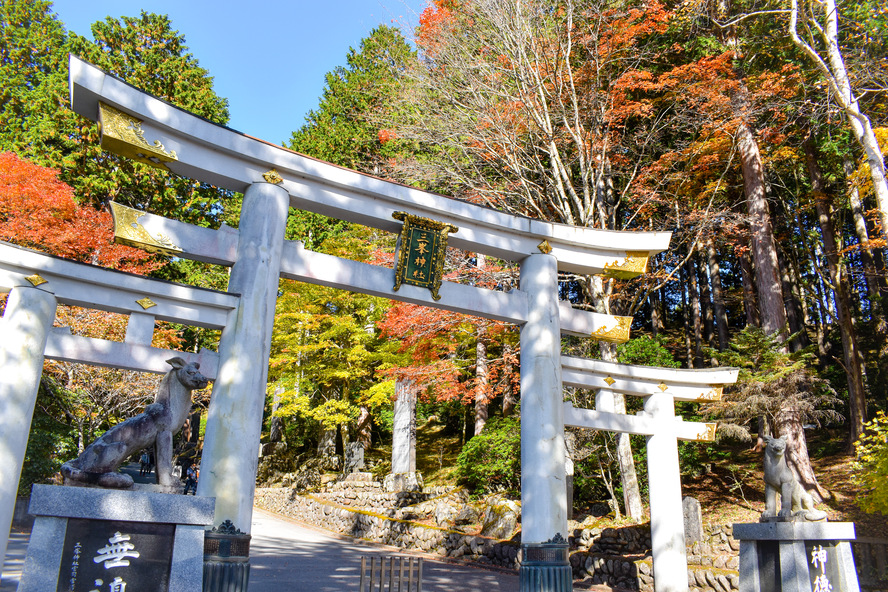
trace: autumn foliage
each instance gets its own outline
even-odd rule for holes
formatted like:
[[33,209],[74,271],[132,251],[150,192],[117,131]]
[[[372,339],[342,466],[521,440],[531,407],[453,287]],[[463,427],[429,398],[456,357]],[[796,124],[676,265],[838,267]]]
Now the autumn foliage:
[[113,243],[113,222],[108,212],[78,205],[74,198],[73,190],[58,179],[58,171],[37,165],[6,151],[0,154],[0,239],[25,247],[80,261],[128,271],[145,273],[157,267],[158,263],[151,260],[149,255],[141,251]]

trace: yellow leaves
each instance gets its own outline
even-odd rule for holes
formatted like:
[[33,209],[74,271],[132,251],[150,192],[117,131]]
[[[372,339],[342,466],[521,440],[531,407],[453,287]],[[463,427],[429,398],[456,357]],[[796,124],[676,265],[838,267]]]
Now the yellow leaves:
[[865,432],[855,444],[855,449],[857,457],[853,465],[852,479],[856,485],[864,489],[863,495],[859,496],[857,500],[859,506],[867,512],[877,512],[888,515],[888,417],[885,413],[880,411],[876,418],[865,424]]
[[[860,192],[863,197],[873,193],[873,185],[869,163],[864,157],[856,169],[851,176],[851,182]],[[880,127],[873,130],[879,145],[883,160],[888,154],[888,127]]]

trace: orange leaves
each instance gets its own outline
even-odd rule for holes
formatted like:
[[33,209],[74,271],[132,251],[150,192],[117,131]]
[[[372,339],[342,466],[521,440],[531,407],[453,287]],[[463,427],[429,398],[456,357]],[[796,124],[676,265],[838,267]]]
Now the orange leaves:
[[445,0],[433,0],[422,12],[419,19],[419,24],[416,34],[416,44],[433,57],[438,52],[443,42],[442,36],[446,28],[451,21],[453,16],[450,10],[447,8]]
[[58,180],[58,171],[36,165],[11,153],[0,153],[0,239],[20,245],[68,258],[130,271],[146,272],[158,267],[157,263],[151,261],[148,254],[135,249],[113,244],[112,221],[109,213],[78,205],[75,201],[73,191],[69,186]]

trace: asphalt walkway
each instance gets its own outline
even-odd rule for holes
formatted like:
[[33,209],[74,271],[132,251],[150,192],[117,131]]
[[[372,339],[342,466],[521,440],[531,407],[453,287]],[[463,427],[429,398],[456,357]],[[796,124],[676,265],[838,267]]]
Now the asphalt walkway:
[[[391,547],[367,543],[329,533],[262,510],[254,509],[252,526],[250,592],[278,592],[285,591],[337,592],[358,591],[360,579],[360,563],[362,555],[381,557],[386,555],[403,554],[401,550]],[[430,555],[424,555],[423,590],[427,592],[509,592],[518,590],[518,576],[513,572],[491,571],[463,564],[454,564],[430,559]],[[0,592],[14,592],[17,587],[28,540],[28,534],[12,532],[10,538],[0,586]]]

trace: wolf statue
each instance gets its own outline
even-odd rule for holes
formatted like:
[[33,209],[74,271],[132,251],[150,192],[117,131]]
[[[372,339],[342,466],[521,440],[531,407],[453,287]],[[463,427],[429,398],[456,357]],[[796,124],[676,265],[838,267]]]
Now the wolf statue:
[[87,447],[77,459],[64,463],[61,469],[66,484],[91,484],[106,488],[125,489],[134,486],[131,476],[117,472],[119,466],[135,452],[153,446],[155,451],[157,484],[167,487],[179,486],[172,472],[173,437],[183,427],[192,406],[191,394],[193,390],[205,388],[209,380],[200,373],[198,363],[186,363],[183,359],[176,357],[166,361],[173,367],[162,379],[153,403],[147,406],[144,412],[115,425]]
[[[785,458],[786,442],[785,436],[778,438],[773,438],[765,436],[764,440],[766,444],[765,448],[764,465],[765,496],[766,508],[761,517],[761,522],[780,521],[824,521],[827,516],[826,512],[815,509],[811,495],[805,491],[788,466]],[[777,495],[779,491],[781,498],[781,508],[778,515],[777,510]]]

